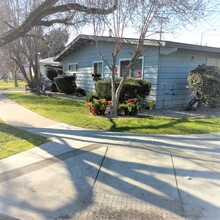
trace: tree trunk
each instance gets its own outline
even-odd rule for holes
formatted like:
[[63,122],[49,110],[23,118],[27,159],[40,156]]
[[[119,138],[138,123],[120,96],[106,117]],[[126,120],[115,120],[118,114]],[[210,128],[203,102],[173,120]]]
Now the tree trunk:
[[17,70],[12,70],[12,72],[11,72],[13,76],[14,80],[14,86],[17,87],[18,87],[17,73]]
[[111,116],[113,117],[117,117],[118,115],[117,108],[118,110],[118,99],[119,99],[116,94],[116,93],[115,91],[113,95],[112,93],[112,107]]
[[112,103],[112,107],[111,116],[113,117],[117,117],[117,112],[118,102],[116,97],[115,82],[115,77],[113,68],[112,69],[111,87],[111,91],[112,97],[111,99]]
[[14,61],[21,71],[21,72],[23,75],[27,83],[27,84],[31,84],[31,82],[28,77],[25,69],[22,63],[20,62],[18,62],[20,61],[12,57],[11,59]]
[[29,69],[30,81],[33,82],[34,81],[32,71],[32,65],[33,64],[29,63]]
[[14,85],[17,89],[18,85],[17,74],[17,72],[14,72],[13,77],[14,75]]
[[115,82],[112,77],[112,109],[111,116],[113,117],[117,117],[118,115],[118,107],[120,94],[126,78],[124,76],[121,80],[119,85],[116,91],[115,90]]

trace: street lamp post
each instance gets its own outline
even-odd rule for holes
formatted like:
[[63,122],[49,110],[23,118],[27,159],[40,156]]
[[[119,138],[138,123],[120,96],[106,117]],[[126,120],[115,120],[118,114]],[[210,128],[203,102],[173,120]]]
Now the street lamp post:
[[204,31],[201,33],[200,45],[202,45],[203,41],[203,38],[206,32],[207,33],[209,31],[216,31],[216,29],[208,29]]

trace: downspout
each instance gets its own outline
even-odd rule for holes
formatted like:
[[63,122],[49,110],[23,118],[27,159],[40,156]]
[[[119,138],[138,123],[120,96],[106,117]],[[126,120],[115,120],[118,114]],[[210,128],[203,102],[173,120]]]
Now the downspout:
[[159,77],[161,73],[161,63],[160,50],[161,46],[159,46],[158,49],[158,63],[157,78],[156,90],[155,99],[156,97],[155,104],[156,108],[158,105],[159,98],[158,93],[158,92],[160,88],[159,81]]

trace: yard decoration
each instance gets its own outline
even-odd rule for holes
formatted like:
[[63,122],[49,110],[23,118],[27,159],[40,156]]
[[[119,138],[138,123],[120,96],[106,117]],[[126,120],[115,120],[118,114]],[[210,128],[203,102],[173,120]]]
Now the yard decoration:
[[152,110],[153,110],[153,109],[155,106],[155,102],[152,100],[148,100],[146,106],[147,109]]
[[101,74],[95,73],[93,74],[92,75],[93,81],[97,81],[96,82],[100,80],[101,80]]
[[141,70],[138,70],[137,73],[137,77],[140,78],[141,78]]

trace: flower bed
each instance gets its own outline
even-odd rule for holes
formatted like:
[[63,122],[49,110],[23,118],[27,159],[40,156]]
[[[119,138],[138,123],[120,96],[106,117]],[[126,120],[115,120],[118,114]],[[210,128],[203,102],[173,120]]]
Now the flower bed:
[[[138,114],[139,106],[137,99],[128,99],[118,105],[118,115],[123,116],[134,116]],[[87,102],[84,104],[89,107],[89,111],[94,115],[105,115],[106,110],[108,106],[112,105],[111,101],[107,101],[106,99],[95,99],[94,97],[93,101]]]

